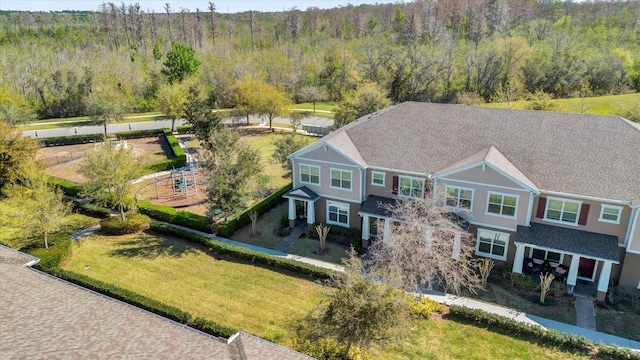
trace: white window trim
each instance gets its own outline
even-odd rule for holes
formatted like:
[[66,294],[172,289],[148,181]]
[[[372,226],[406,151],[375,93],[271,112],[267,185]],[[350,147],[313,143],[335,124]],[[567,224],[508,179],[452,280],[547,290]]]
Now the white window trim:
[[[372,171],[371,174],[371,185],[375,186],[384,187],[386,186],[386,173],[384,172],[376,171]],[[375,175],[382,175],[382,184],[378,184],[374,182]]]
[[[598,221],[603,222],[615,224],[620,224],[620,220],[622,216],[623,207],[605,204],[601,204],[601,209]],[[609,208],[618,210],[618,216],[617,221],[606,219],[603,218],[603,216],[605,208]]]
[[[446,185],[445,188],[445,196],[444,203],[445,207],[451,208],[454,209],[459,209],[471,212],[473,211],[475,193],[475,189],[452,185]],[[469,209],[457,206],[451,206],[447,205],[448,189],[453,188],[463,190],[467,190],[471,191],[471,196],[470,205]],[[460,199],[458,196],[458,200]]]
[[[330,183],[329,181],[330,188],[335,189],[348,191],[352,191],[353,187],[354,180],[353,175],[353,171],[344,169],[336,168],[330,168],[329,179]],[[350,173],[350,187],[348,188],[343,187],[339,186],[333,186],[333,179],[332,174],[333,176],[333,171],[346,172]],[[340,182],[342,183],[342,178],[340,178]]]
[[[321,167],[319,166],[301,163],[299,165],[299,177],[300,183],[320,186],[321,184]],[[302,168],[303,166],[307,166],[311,168],[317,168],[318,170],[318,183],[316,183],[305,181],[302,180],[302,174],[303,176]]]
[[[579,224],[583,201],[563,198],[547,197],[547,201],[545,205],[545,209],[544,216],[543,220],[549,222],[568,225],[574,226],[578,226]],[[547,216],[549,205],[551,200],[562,201],[563,203],[563,210],[564,208],[564,202],[571,202],[578,203],[578,211],[576,215],[576,221],[573,223],[560,220],[550,219]],[[564,211],[560,214],[562,215]]]
[[[545,253],[545,260],[548,260],[548,253],[550,252],[559,253],[560,255],[559,264],[563,264],[564,260],[565,253],[558,250],[557,251],[544,248],[535,248],[531,247],[529,251],[529,253],[528,258],[533,259],[533,253],[534,249],[537,250],[544,251]],[[553,260],[549,260],[550,262]]]
[[[489,215],[499,217],[507,218],[512,219],[516,219],[518,214],[519,199],[520,195],[516,195],[512,194],[489,191],[487,193],[487,205],[485,211],[485,215]],[[516,199],[515,209],[514,214],[513,216],[506,215],[489,212],[490,198],[491,195],[497,195],[502,196],[503,201],[501,204],[501,211],[504,204],[504,196],[515,197]]]
[[[502,261],[506,261],[510,239],[510,234],[508,233],[487,229],[481,228],[477,228],[477,237],[476,241],[475,254],[483,257],[490,258]],[[506,238],[505,244],[504,255],[500,256],[490,253],[486,253],[479,251],[480,239],[480,231],[484,231],[491,232],[506,235],[507,239]]]
[[[350,204],[346,203],[339,202],[333,201],[327,201],[326,204],[326,223],[332,225],[340,226],[349,228],[350,220]],[[347,213],[347,223],[345,224],[341,223],[337,221],[331,221],[329,216],[330,212],[329,209],[331,205],[338,207],[338,208],[342,207],[346,207]],[[338,220],[339,218],[339,213],[338,215]]]
[[[399,175],[398,178],[398,197],[405,198],[416,199],[423,198],[425,193],[425,180],[424,178],[408,176],[403,175]],[[421,181],[422,185],[422,191],[419,197],[417,197],[409,195],[403,195],[401,189],[401,183],[403,178],[406,179],[410,179],[412,183],[414,181],[412,180],[417,180]]]

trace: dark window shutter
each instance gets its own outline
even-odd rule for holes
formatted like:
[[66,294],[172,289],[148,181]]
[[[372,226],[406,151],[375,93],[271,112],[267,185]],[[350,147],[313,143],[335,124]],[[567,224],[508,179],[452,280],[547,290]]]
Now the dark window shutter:
[[398,185],[399,181],[398,176],[393,176],[392,185],[392,193],[394,194],[398,194]]
[[547,198],[545,197],[540,197],[538,202],[538,206],[536,216],[538,218],[543,218],[544,216],[546,206]]
[[586,225],[587,223],[587,219],[589,211],[590,205],[588,204],[582,204],[581,209],[580,215],[578,223],[580,225]]

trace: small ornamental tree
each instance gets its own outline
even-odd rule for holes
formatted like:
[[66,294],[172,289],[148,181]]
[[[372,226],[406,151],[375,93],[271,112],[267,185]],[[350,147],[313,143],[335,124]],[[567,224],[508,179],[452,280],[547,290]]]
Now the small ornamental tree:
[[162,73],[166,75],[168,83],[181,82],[188,77],[196,74],[198,68],[201,63],[195,56],[194,48],[179,42],[173,42],[171,49],[166,55],[166,59],[163,65]]

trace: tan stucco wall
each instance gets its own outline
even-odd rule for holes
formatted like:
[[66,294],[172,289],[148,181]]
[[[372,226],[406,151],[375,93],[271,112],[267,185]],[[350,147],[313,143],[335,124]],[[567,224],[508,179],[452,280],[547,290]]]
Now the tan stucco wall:
[[357,229],[361,228],[362,219],[358,213],[361,207],[359,203],[354,203],[343,201],[338,199],[324,198],[319,198],[315,203],[315,217],[316,223],[327,223],[327,200],[336,202],[349,204],[349,224],[351,228]]
[[[464,215],[471,222],[492,225],[511,229],[515,229],[517,225],[525,225],[527,217],[529,202],[529,192],[522,190],[515,190],[498,188],[488,185],[469,184],[451,180],[439,180],[436,188],[439,203],[443,203],[446,196],[445,190],[447,185],[473,189],[474,193],[471,212]],[[488,204],[488,193],[490,192],[518,196],[518,206],[515,218],[504,217],[486,213]]]
[[[640,217],[636,222],[635,228],[633,233],[631,234],[630,243],[630,250],[640,252]],[[633,221],[633,218],[629,220]]]
[[625,260],[622,266],[619,279],[619,285],[625,287],[632,288],[634,289],[638,287],[640,280],[640,254],[627,252],[624,259]]
[[482,165],[479,165],[472,168],[445,176],[444,179],[453,179],[462,180],[505,187],[518,188],[522,188],[522,186],[491,168],[490,166],[484,166],[484,171]]
[[[631,208],[625,205],[612,204],[604,203],[610,205],[623,207],[620,222],[620,224],[615,224],[598,221],[601,209],[602,202],[591,200],[585,200],[577,198],[548,195],[544,193],[534,199],[534,204],[532,214],[531,222],[540,223],[586,231],[617,236],[619,244],[624,244]],[[567,199],[580,201],[584,204],[589,204],[590,206],[586,225],[573,225],[547,221],[536,217],[537,210],[540,197],[547,197]]]
[[507,249],[507,254],[506,261],[494,260],[498,265],[507,265],[511,269],[515,255],[516,247],[514,243],[515,236],[515,232],[507,231],[499,229],[492,228],[488,226],[482,226],[472,225],[469,227],[469,231],[472,235],[474,239],[474,247],[477,242],[478,228],[497,231],[509,234],[509,243]]
[[[304,185],[318,194],[330,197],[341,198],[347,200],[360,202],[360,193],[361,171],[357,166],[351,165],[331,164],[309,159],[296,159],[293,161],[294,171],[293,187],[296,188]],[[351,181],[351,190],[340,189],[331,187],[331,169],[338,169],[351,171],[352,176]],[[309,184],[300,182],[300,164],[311,165],[320,167],[320,185]]]

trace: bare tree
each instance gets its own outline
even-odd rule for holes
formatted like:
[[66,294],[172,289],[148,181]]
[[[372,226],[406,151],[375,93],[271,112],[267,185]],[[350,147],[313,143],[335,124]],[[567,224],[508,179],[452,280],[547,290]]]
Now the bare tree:
[[169,37],[169,39],[172,43],[173,39],[173,38],[171,30],[171,7],[170,3],[165,3],[165,7],[164,7],[167,14],[167,18]]
[[396,203],[387,207],[394,219],[387,239],[376,241],[370,248],[372,268],[388,276],[390,281],[402,288],[439,289],[458,294],[464,287],[473,292],[481,287],[480,279],[476,271],[477,267],[476,262],[472,257],[474,250],[474,242],[472,237],[464,228],[464,222],[451,209],[434,205],[430,196],[418,199],[398,199]]
[[208,8],[210,12],[210,28],[212,40],[215,45],[215,40],[217,31],[218,23],[215,13],[216,9],[214,2],[210,2],[207,4],[209,4]]

